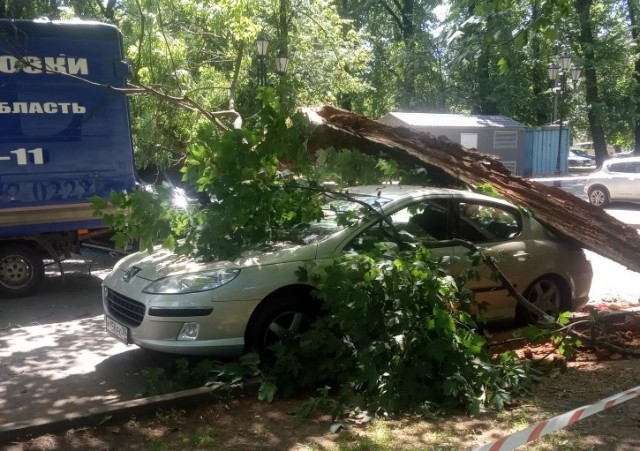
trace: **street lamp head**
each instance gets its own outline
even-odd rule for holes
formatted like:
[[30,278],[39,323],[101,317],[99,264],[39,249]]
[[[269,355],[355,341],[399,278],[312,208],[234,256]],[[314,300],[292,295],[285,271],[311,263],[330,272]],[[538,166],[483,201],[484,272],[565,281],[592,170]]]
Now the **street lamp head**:
[[257,39],[257,50],[258,56],[263,57],[267,54],[268,46],[269,42],[264,35],[261,32]]
[[579,81],[582,69],[581,66],[575,65],[572,68],[571,75],[572,81],[575,86]]
[[566,52],[560,57],[560,62],[561,68],[563,72],[567,72],[569,69],[571,61],[571,55]]
[[553,62],[549,64],[548,69],[548,78],[550,82],[555,82],[558,76],[559,70],[559,66],[554,62]]
[[283,75],[286,73],[289,61],[289,57],[286,51],[284,50],[280,50],[276,58],[275,65],[276,63],[276,72],[281,75]]

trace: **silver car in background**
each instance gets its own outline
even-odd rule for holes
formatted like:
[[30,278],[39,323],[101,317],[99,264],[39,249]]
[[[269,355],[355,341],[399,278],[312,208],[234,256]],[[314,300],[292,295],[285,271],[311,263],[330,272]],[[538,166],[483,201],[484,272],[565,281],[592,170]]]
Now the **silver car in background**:
[[640,157],[630,157],[626,158],[618,158],[605,161],[601,167],[588,176],[584,191],[587,194],[589,202],[597,206],[606,206],[612,202],[617,201],[631,201],[635,202],[640,201]]

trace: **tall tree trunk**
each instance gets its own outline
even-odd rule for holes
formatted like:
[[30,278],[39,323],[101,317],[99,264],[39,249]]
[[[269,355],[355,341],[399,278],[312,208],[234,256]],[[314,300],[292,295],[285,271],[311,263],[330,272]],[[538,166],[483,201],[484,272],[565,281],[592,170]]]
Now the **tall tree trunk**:
[[579,20],[580,34],[580,44],[582,49],[584,61],[585,89],[588,119],[595,152],[596,161],[599,166],[608,156],[604,131],[601,120],[601,109],[597,86],[597,75],[595,65],[595,59],[594,50],[595,41],[591,27],[592,22],[591,13],[591,7],[594,0],[576,0],[575,5]]
[[[485,45],[481,47],[478,55],[475,61],[475,73],[473,74],[476,85],[476,91],[474,94],[474,104],[471,110],[471,114],[490,115],[494,115],[499,114],[496,103],[492,98],[493,86],[490,77],[490,65],[492,50]],[[472,1],[467,4],[468,17],[474,17],[475,11],[478,1]],[[485,29],[492,29],[492,19],[489,18]]]
[[16,19],[22,18],[22,13],[29,0],[8,0],[6,3],[5,17],[9,18]]
[[636,53],[635,57],[633,78],[634,80],[634,94],[633,98],[634,104],[634,115],[633,119],[634,131],[634,155],[640,155],[640,47],[640,39],[638,31],[637,16],[640,8],[636,0],[627,0],[628,12],[632,38],[635,45],[635,49]]
[[490,57],[491,52],[487,48],[483,47],[477,60],[476,76],[477,84],[477,104],[472,111],[473,114],[489,115],[495,115],[499,114],[496,102],[493,98],[493,86],[490,74]]
[[48,18],[54,20],[59,20],[60,18],[60,11],[58,7],[58,0],[49,0],[49,9]]
[[107,4],[104,6],[104,16],[110,21],[114,21],[115,19],[115,12],[116,0],[109,0],[105,3]]
[[[543,66],[536,64],[532,75],[533,79],[533,90],[534,98],[539,100],[536,102],[535,121],[535,125],[543,125],[550,122],[548,113],[549,109],[549,105],[547,102],[548,95],[546,93],[548,84],[547,73]],[[542,61],[542,44],[541,37],[538,33],[534,33],[531,39],[531,48],[533,61]],[[532,5],[532,13],[531,22],[536,23],[540,18],[540,8],[539,1],[534,1]]]
[[289,0],[280,0],[279,2],[278,25],[280,50],[288,51],[289,29],[288,15],[289,11]]
[[[290,9],[289,0],[279,0],[278,25],[278,31],[279,51],[284,51],[288,54],[289,30]],[[292,98],[287,91],[288,87],[287,74],[283,73],[278,78],[278,83],[277,90],[281,107],[285,110],[289,110],[292,108],[294,103]]]
[[409,110],[415,101],[415,67],[416,27],[414,14],[415,4],[415,0],[395,0],[391,1],[387,0],[379,0],[382,7],[388,13],[392,20],[397,26],[400,32],[401,39],[404,46],[404,63],[402,66],[402,91],[399,96],[399,104],[402,109]]
[[403,102],[404,106],[410,108],[414,106],[416,97],[415,78],[416,76],[415,71],[416,65],[414,60],[416,43],[414,16],[414,9],[415,5],[414,0],[405,0],[402,6],[401,12],[402,32],[402,36],[404,44],[404,53],[405,57],[404,72],[404,97]]

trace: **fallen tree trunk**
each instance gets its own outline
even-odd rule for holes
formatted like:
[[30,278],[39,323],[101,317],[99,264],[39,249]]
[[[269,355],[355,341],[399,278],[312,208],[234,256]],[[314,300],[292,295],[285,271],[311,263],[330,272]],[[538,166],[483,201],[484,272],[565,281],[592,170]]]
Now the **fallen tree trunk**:
[[488,182],[503,196],[516,204],[533,211],[538,220],[559,234],[579,242],[583,247],[619,263],[636,272],[640,272],[640,236],[636,230],[607,214],[605,210],[582,200],[558,187],[546,185],[511,174],[502,164],[498,157],[466,149],[459,144],[442,137],[437,138],[429,134],[400,127],[392,127],[347,111],[327,106],[315,111],[307,111],[307,115],[316,126],[309,142],[309,150],[330,147],[354,148],[364,153],[376,156],[382,154],[405,167],[422,167],[427,169],[432,176],[445,184],[473,186]]

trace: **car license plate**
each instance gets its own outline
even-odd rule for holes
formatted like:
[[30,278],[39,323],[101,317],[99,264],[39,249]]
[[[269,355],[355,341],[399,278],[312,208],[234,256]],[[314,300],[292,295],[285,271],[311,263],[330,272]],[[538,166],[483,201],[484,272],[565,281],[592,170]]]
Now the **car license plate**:
[[129,332],[128,328],[112,319],[106,315],[106,328],[107,332],[116,338],[120,341],[126,344],[129,344],[128,333]]

